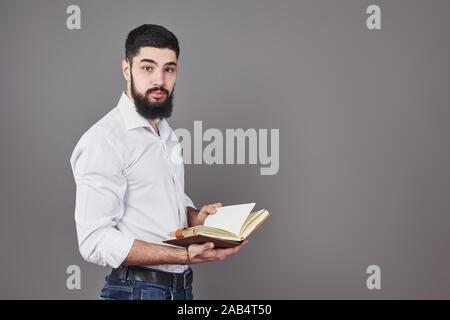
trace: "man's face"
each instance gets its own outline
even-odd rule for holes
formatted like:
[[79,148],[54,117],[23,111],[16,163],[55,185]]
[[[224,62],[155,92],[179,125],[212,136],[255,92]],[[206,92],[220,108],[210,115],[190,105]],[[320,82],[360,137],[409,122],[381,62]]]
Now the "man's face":
[[139,53],[133,59],[133,63],[130,72],[129,88],[137,110],[143,117],[153,119],[170,117],[173,106],[172,101],[178,68],[178,64],[175,52],[170,49],[163,49],[151,47],[141,47]]

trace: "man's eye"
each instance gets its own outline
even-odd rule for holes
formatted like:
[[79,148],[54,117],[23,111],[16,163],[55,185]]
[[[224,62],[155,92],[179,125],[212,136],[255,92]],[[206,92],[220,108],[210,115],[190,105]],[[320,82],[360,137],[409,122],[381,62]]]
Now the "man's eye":
[[169,72],[173,72],[176,70],[173,68],[167,68],[166,71]]
[[[147,67],[143,67],[144,70],[149,71],[153,68],[148,66]],[[146,69],[147,68],[149,69]]]

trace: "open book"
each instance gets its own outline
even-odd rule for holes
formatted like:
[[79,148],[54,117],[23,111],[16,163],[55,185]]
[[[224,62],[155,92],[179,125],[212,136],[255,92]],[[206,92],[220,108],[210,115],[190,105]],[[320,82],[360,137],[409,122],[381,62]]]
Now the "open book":
[[216,213],[208,216],[205,220],[203,225],[196,226],[177,230],[168,234],[173,239],[162,241],[166,243],[186,247],[193,243],[197,243],[214,242],[215,247],[233,247],[238,245],[246,239],[264,223],[271,215],[267,210],[263,209],[255,212],[251,212],[256,203],[241,204],[221,207],[216,209]]

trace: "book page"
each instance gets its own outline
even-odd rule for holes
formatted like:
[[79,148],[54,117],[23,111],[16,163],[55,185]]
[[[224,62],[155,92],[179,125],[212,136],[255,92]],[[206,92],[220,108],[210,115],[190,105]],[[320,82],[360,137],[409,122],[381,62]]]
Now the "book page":
[[200,235],[210,236],[212,237],[221,239],[226,240],[239,241],[241,237],[233,234],[233,233],[225,231],[221,229],[218,229],[210,227],[207,227],[201,226],[204,227],[197,230],[196,229],[196,233]]
[[230,237],[235,238],[239,238],[239,235],[237,235],[228,231],[221,229],[211,227],[202,225],[197,225],[199,226],[192,227],[195,229],[195,233],[197,234],[214,235],[221,235]]
[[245,232],[245,229],[246,231],[249,227],[258,217],[260,215],[266,211],[265,209],[261,209],[263,210],[256,211],[249,214],[241,228],[240,233],[242,236]]
[[205,219],[204,226],[207,226],[226,230],[235,234],[238,235],[240,234],[241,227],[255,205],[255,203],[249,203],[245,204],[241,204],[228,206],[224,206],[216,209],[216,214],[210,215]]
[[254,229],[255,227],[269,215],[269,213],[267,210],[263,210],[260,214],[255,216],[252,221],[249,222],[242,232],[242,237],[246,238]]

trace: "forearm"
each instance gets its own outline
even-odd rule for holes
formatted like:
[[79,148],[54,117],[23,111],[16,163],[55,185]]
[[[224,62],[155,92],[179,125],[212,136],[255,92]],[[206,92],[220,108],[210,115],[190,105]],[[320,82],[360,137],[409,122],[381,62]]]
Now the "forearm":
[[[123,262],[122,265],[147,265],[170,264],[187,264],[187,259],[186,250],[182,248],[177,248],[149,243],[141,240],[134,240],[132,247],[127,257]],[[187,207],[188,227],[202,224],[202,222],[198,215],[199,211],[191,207]]]
[[188,206],[187,209],[188,227],[190,227],[198,225],[203,224],[203,223],[198,217],[199,210],[197,210],[194,208]]
[[187,259],[186,250],[183,248],[177,248],[166,246],[149,243],[141,240],[134,240],[132,247],[127,257],[123,262],[122,265],[148,265],[171,264],[187,264]]

